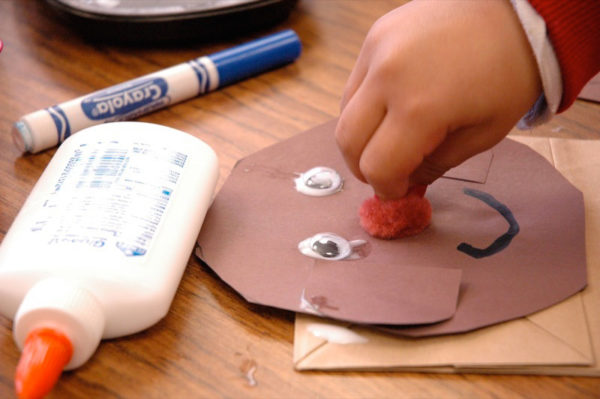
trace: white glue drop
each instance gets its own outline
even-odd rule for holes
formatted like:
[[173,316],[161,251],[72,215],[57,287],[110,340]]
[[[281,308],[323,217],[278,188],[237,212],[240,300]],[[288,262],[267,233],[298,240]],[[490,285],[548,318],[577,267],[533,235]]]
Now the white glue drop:
[[312,323],[307,326],[308,331],[316,337],[321,338],[333,344],[362,344],[368,342],[368,339],[345,327],[331,325],[323,323]]
[[296,190],[303,194],[311,196],[325,196],[333,194],[341,190],[343,186],[343,180],[337,171],[331,168],[318,166],[320,167],[315,167],[301,174],[294,180],[295,182]]

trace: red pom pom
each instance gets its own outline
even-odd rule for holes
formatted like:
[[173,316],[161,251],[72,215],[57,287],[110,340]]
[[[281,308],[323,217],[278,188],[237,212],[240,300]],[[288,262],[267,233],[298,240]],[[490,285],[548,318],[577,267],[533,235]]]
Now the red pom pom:
[[429,202],[424,196],[426,186],[414,186],[405,197],[395,200],[390,200],[384,201],[375,196],[364,201],[359,210],[360,222],[361,226],[371,235],[378,238],[387,239],[392,239],[405,237],[415,235],[423,231],[430,223],[432,210]]

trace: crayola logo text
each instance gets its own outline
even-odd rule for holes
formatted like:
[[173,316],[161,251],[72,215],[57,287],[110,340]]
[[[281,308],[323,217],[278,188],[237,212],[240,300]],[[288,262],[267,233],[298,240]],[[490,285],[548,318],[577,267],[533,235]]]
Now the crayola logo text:
[[94,93],[82,101],[81,106],[84,113],[89,119],[96,120],[126,116],[134,112],[140,108],[145,107],[157,102],[163,102],[168,89],[168,84],[163,78],[149,78],[148,79],[138,80],[119,85],[112,88]]

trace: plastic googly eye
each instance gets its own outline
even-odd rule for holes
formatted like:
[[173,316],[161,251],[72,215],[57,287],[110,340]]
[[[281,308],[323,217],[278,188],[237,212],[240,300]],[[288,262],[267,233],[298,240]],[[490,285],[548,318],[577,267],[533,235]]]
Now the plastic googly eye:
[[354,253],[353,248],[367,243],[363,240],[359,240],[349,241],[342,237],[333,233],[319,233],[308,238],[299,243],[298,248],[302,254],[313,258],[331,260],[338,260],[350,258],[354,258]]
[[313,242],[311,248],[314,252],[322,256],[327,258],[331,258],[336,257],[340,255],[340,250],[338,246],[337,242],[334,241],[327,238],[323,238]]

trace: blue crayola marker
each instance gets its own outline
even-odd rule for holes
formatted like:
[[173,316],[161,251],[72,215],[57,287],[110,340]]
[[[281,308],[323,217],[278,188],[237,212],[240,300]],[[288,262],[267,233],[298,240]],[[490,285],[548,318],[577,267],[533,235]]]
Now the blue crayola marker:
[[41,110],[26,115],[14,124],[12,133],[14,141],[21,151],[35,153],[56,145],[81,129],[100,123],[131,119],[164,107],[214,90],[240,80],[294,61],[301,53],[301,44],[297,34],[291,30],[286,30],[238,46],[205,56],[153,73]]

